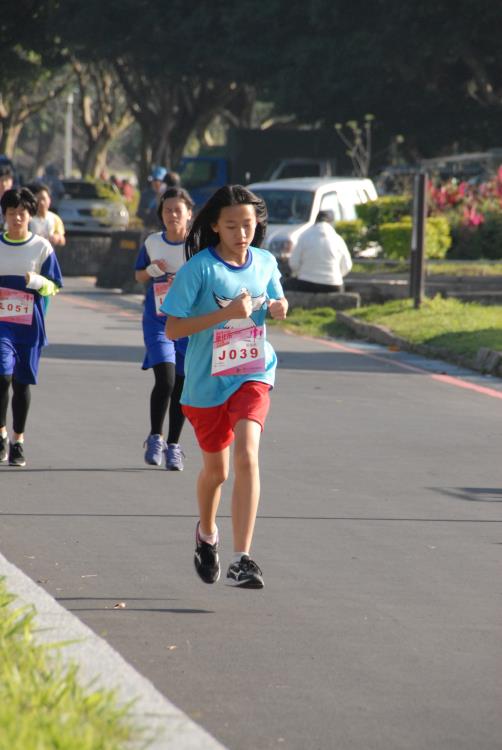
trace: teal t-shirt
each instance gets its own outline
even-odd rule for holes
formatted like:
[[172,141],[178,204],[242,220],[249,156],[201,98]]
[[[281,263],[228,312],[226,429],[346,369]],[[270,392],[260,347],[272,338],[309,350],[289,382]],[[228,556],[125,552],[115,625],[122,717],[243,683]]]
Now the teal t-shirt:
[[[209,247],[196,254],[179,270],[161,308],[164,313],[180,318],[200,316],[215,311],[247,290],[253,299],[252,321],[258,326],[264,325],[269,299],[278,299],[284,296],[280,280],[280,274],[275,257],[269,252],[260,248],[249,247],[246,262],[241,266],[230,265],[220,258],[214,248]],[[185,381],[181,400],[182,404],[198,407],[210,407],[222,404],[245,382],[250,380],[274,384],[277,360],[274,350],[265,337],[265,372],[230,375],[211,375],[213,343],[213,331],[217,328],[226,328],[226,321],[218,325],[190,336],[185,362]]]

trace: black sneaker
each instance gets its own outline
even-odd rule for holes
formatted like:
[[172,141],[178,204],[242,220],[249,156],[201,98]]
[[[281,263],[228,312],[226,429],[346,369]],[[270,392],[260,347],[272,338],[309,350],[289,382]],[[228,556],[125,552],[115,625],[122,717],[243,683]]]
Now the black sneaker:
[[194,558],[194,562],[195,568],[199,576],[205,583],[212,584],[219,580],[220,574],[220,566],[218,552],[218,543],[211,545],[203,541],[199,535],[199,523],[197,523],[196,532],[196,548]]
[[239,562],[232,563],[227,570],[226,585],[244,588],[260,589],[264,587],[264,582],[262,572],[256,563],[247,555],[243,555]]
[[7,436],[4,437],[0,436],[0,462],[6,462],[8,458],[9,440]]
[[9,465],[12,466],[23,467],[27,464],[24,456],[23,443],[20,442],[10,443],[9,452]]

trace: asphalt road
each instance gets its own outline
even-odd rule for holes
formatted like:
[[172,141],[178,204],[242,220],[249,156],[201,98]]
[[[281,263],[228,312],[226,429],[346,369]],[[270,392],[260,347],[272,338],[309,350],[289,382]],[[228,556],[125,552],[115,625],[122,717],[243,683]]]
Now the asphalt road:
[[[502,382],[370,345],[320,342],[273,332],[270,337],[279,354],[280,368],[262,448],[262,497],[253,553],[264,572],[266,587],[262,592],[203,585],[193,571],[194,486],[200,460],[190,427],[185,430],[186,471],[176,474],[144,466],[142,444],[148,429],[147,406],[152,377],[140,369],[143,353],[138,298],[97,291],[88,279],[69,279],[66,291],[51,303],[48,318],[50,345],[42,362],[40,383],[34,390],[26,443],[27,469],[0,468],[0,551],[119,651],[165,695],[231,750],[424,750],[499,750],[502,746],[502,616],[500,564],[502,553],[502,464],[501,460]],[[220,524],[223,567],[231,554],[228,488],[222,501]]]

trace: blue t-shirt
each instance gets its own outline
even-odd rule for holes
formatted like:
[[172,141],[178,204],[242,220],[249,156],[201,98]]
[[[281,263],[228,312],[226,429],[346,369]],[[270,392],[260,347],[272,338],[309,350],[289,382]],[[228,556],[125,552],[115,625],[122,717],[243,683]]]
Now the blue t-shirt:
[[0,237],[0,287],[6,290],[15,290],[25,292],[33,296],[33,315],[31,325],[2,321],[0,316],[0,338],[7,338],[15,345],[34,347],[44,346],[47,342],[45,330],[44,312],[45,308],[44,299],[37,291],[26,288],[25,273],[32,272],[39,274],[54,282],[58,287],[62,287],[62,275],[56,255],[51,244],[44,238],[34,234],[22,242],[10,241],[3,233]]
[[[217,310],[225,303],[239,296],[246,289],[254,300],[265,300],[251,315],[254,325],[264,325],[267,309],[267,298],[278,299],[284,296],[276,260],[272,254],[260,248],[249,247],[246,262],[241,266],[230,265],[220,258],[214,248],[206,248],[195,255],[178,272],[172,286],[161,307],[164,313],[180,318],[200,316]],[[223,323],[190,336],[185,363],[185,380],[181,403],[197,407],[210,407],[224,403],[243,383],[250,380],[264,382],[273,387],[277,360],[275,353],[269,342],[265,340],[265,369],[263,373],[216,376],[211,375],[213,332],[216,328],[223,328],[227,324]]]

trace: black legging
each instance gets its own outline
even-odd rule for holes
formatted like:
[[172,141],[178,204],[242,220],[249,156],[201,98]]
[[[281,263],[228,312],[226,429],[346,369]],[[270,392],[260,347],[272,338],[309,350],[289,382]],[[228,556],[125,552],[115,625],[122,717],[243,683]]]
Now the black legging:
[[28,384],[21,383],[9,375],[0,375],[0,426],[6,426],[9,395],[9,388],[11,384],[13,392],[12,397],[13,431],[18,434],[24,433],[28,413],[31,400],[31,390]]
[[180,404],[180,399],[184,381],[184,377],[176,374],[174,363],[161,363],[153,366],[155,384],[151,392],[150,405],[151,434],[162,434],[165,417],[169,406],[169,429],[167,437],[167,443],[178,443],[185,419]]

